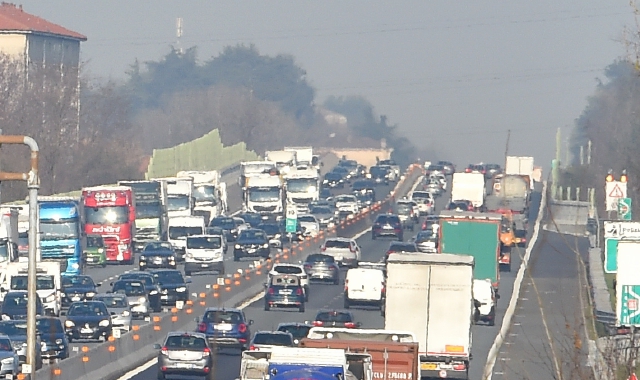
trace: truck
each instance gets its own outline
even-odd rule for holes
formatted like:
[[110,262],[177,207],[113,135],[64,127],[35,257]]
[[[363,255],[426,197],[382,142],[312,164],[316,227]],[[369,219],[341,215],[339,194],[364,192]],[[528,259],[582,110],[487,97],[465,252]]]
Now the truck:
[[276,167],[281,173],[285,174],[289,171],[297,167],[297,162],[296,151],[277,150],[279,151],[265,151],[265,159],[275,163]]
[[320,176],[318,171],[314,168],[307,168],[293,170],[284,175],[284,179],[286,192],[286,202],[296,207],[299,214],[308,213],[309,211],[310,203],[319,199],[320,191]]
[[83,248],[82,228],[79,199],[71,197],[38,196],[37,204],[38,204],[39,225],[41,260],[46,261],[56,261],[60,263],[60,268],[65,274],[74,275],[83,273]]
[[142,180],[138,181],[119,181],[117,185],[131,187],[134,193],[136,205],[136,213],[135,218],[136,224],[136,228],[133,239],[133,243],[135,251],[141,251],[145,244],[150,241],[166,240],[168,224],[168,218],[166,209],[167,201],[167,188],[165,182],[150,180]]
[[106,259],[108,263],[133,264],[135,259],[133,247],[133,237],[136,231],[135,222],[135,198],[131,187],[123,186],[96,186],[83,188],[80,202],[81,214],[84,225],[84,234],[89,235],[101,235],[106,249]]
[[530,194],[529,179],[522,176],[516,175],[506,175],[500,174],[495,176],[491,190],[491,194],[486,197],[485,202],[485,210],[492,212],[500,210],[509,210],[514,214],[521,214],[526,218],[529,208]]
[[249,161],[247,162],[242,162],[240,168],[240,174],[238,179],[238,183],[243,193],[243,196],[247,185],[248,178],[268,174],[277,175],[277,170],[275,162],[265,161]]
[[412,380],[419,379],[419,344],[412,332],[377,329],[355,329],[320,327],[312,327],[306,338],[301,339],[300,347],[344,349],[348,352],[359,353],[367,353],[371,355],[373,378],[377,380]]
[[474,279],[490,279],[497,292],[499,288],[499,261],[501,254],[501,242],[500,237],[503,220],[503,215],[494,213],[460,212],[440,211],[438,234],[439,236],[438,252],[442,254],[467,255],[475,259]]
[[244,196],[243,208],[243,212],[251,212],[266,215],[282,214],[284,207],[283,186],[281,178],[277,175],[264,174],[262,175],[248,178]]
[[371,361],[371,356],[367,354],[347,352],[342,349],[283,347],[276,347],[266,351],[246,351],[242,353],[239,379],[244,380],[292,380],[296,379],[333,380],[339,379],[348,380],[372,380]]
[[471,202],[476,209],[480,209],[484,204],[485,196],[486,192],[485,187],[485,176],[481,173],[469,173],[462,172],[458,173],[454,173],[453,175],[451,187],[451,201],[467,200]]
[[192,177],[184,177],[180,178],[176,177],[169,177],[167,178],[158,178],[154,180],[166,183],[167,197],[167,204],[166,208],[168,217],[170,219],[174,217],[187,216],[193,215],[195,205],[194,196],[194,182]]
[[[468,379],[468,374],[472,341],[472,327],[475,308],[473,297],[474,258],[467,255],[412,253],[389,254],[387,264],[386,305],[385,330],[407,330],[415,334],[419,345],[420,377]],[[407,313],[407,305],[411,305],[412,313]]]
[[202,216],[176,216],[176,217],[169,219],[168,234],[168,240],[174,248],[177,254],[178,261],[184,261],[186,250],[187,237],[194,235],[203,235],[206,227],[204,217]]
[[18,208],[11,206],[2,206],[0,209],[1,212],[0,217],[0,272],[2,269],[2,265],[19,260],[19,229],[18,225],[19,217],[19,213]]
[[619,239],[617,246],[617,270],[616,279],[614,283],[616,294],[616,322],[615,326],[618,328],[618,333],[628,333],[632,332],[631,327],[640,324],[640,318],[638,314],[638,303],[640,303],[640,279],[637,273],[637,269],[640,264],[640,257],[638,253],[640,250],[640,240],[624,239]]
[[299,167],[314,168],[318,171],[320,169],[319,164],[319,157],[313,154],[313,147],[284,147],[284,150],[294,152],[296,153],[297,166]]
[[177,173],[177,177],[191,177],[194,181],[194,192],[195,204],[194,213],[198,215],[201,211],[207,224],[210,220],[218,216],[223,215],[228,211],[226,185],[222,180],[218,171],[214,170],[210,171],[181,171]]
[[508,174],[516,175],[525,176],[529,178],[530,187],[533,188],[534,162],[534,158],[529,156],[506,156],[506,162],[504,174],[510,175]]
[[[36,268],[36,292],[41,299],[45,311],[48,315],[59,316],[61,309],[61,273],[60,262],[38,262]],[[6,269],[3,274],[5,278],[1,279],[1,289],[4,299],[4,294],[9,291],[28,291],[28,263],[24,262],[15,262],[8,264]]]

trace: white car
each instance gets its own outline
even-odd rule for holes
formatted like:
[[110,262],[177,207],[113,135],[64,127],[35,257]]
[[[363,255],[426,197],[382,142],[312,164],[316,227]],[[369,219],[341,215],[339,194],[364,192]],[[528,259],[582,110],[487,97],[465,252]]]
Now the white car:
[[384,316],[385,298],[385,282],[384,263],[360,263],[360,267],[348,269],[345,279],[344,298],[344,308],[348,309],[353,305],[358,305],[362,304],[369,305],[374,305],[380,309],[382,315]]
[[304,230],[303,236],[309,236],[313,237],[317,236],[320,230],[320,226],[319,222],[315,216],[310,214],[306,214],[298,216],[297,220],[300,225]]
[[342,266],[357,267],[361,257],[361,250],[355,239],[340,237],[326,239],[324,243],[320,247],[322,253],[334,257],[334,259],[338,264]]
[[490,327],[495,324],[496,306],[497,300],[500,297],[495,292],[490,279],[473,279],[473,294],[475,307],[474,320],[476,322],[482,321],[487,323]]
[[397,204],[405,204],[410,205],[413,211],[414,216],[415,214],[416,222],[420,214],[419,204],[415,201],[405,197],[402,199],[397,201]]
[[425,191],[414,191],[412,194],[411,199],[417,203],[419,212],[421,216],[432,214],[435,202],[433,195],[429,192]]
[[432,173],[431,178],[435,178],[441,185],[443,190],[446,190],[447,188],[447,181],[446,177],[443,173],[439,173],[437,174],[433,174]]
[[302,286],[305,293],[305,301],[308,301],[310,287],[309,286],[309,279],[307,274],[302,265],[284,263],[282,264],[275,264],[272,268],[268,275],[268,279],[267,283],[270,283],[272,276],[277,275],[281,275],[285,274],[289,275],[293,275],[298,276],[301,287]]
[[357,198],[353,195],[339,195],[334,198],[335,206],[336,210],[340,212],[341,211],[350,212],[354,214],[358,213],[359,210]]

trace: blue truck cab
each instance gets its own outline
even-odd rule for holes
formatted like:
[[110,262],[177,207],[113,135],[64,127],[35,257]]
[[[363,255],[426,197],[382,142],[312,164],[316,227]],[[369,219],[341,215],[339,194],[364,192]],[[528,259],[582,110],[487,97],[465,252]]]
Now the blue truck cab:
[[56,261],[60,262],[61,272],[66,275],[75,275],[82,274],[83,267],[82,262],[83,247],[82,246],[82,231],[79,208],[79,202],[71,198],[56,198],[38,197],[38,205],[40,225],[40,238],[41,256],[43,261]]

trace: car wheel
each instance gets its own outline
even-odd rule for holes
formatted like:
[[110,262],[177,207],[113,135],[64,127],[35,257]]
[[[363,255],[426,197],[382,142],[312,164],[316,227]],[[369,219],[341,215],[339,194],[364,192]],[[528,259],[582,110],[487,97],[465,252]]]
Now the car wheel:
[[139,271],[144,271],[145,269],[144,265],[143,267],[142,265],[140,268],[139,266]]
[[488,321],[488,325],[490,326],[494,326],[495,324],[495,320],[493,317],[492,319]]
[[225,270],[224,265],[219,272],[220,275],[225,275]]
[[106,268],[107,265],[106,262],[103,262],[101,265],[102,268]]
[[297,310],[301,313],[304,313],[305,311],[305,307],[303,303],[299,308],[299,310]]
[[67,339],[69,343],[72,343],[73,342],[73,338],[69,336]]

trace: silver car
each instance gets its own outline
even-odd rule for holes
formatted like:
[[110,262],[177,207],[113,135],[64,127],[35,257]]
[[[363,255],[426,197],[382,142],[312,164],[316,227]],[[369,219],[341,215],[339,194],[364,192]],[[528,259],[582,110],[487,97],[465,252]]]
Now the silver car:
[[131,308],[131,311],[134,317],[143,318],[150,316],[151,311],[151,307],[149,299],[143,283],[137,280],[119,280],[113,284],[112,292],[125,295],[128,303]]
[[9,375],[11,375],[15,378],[19,372],[20,368],[20,362],[18,354],[14,351],[12,343],[10,339],[7,335],[0,335],[0,374],[4,379]]
[[95,300],[104,302],[111,316],[112,328],[121,330],[127,332],[131,330],[132,320],[132,310],[126,295],[117,293],[107,293],[103,294],[99,294],[94,297]]
[[[6,336],[10,339],[14,352],[18,355],[20,364],[26,363],[27,359],[27,320],[7,320],[5,321],[0,321],[0,335]],[[41,350],[37,349],[36,352],[36,369],[40,369],[43,363]],[[41,347],[42,344],[39,336],[37,336],[36,341],[37,347]]]
[[212,350],[207,341],[206,335],[202,333],[183,331],[185,332],[170,332],[165,339],[163,345],[154,344],[154,347],[160,351],[158,355],[158,370],[157,379],[166,379],[165,375],[182,376],[203,376],[208,380],[212,380],[216,377],[213,367],[214,362]]

